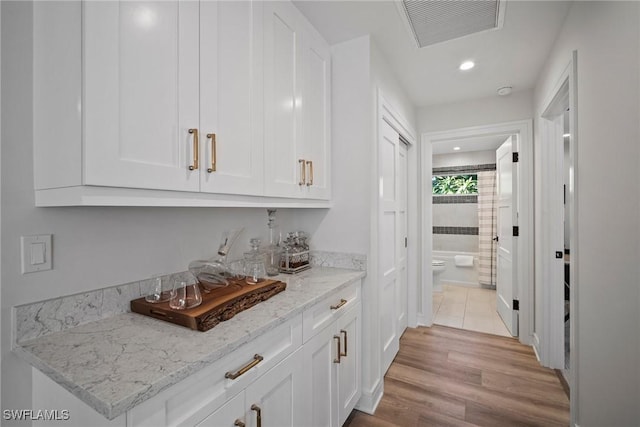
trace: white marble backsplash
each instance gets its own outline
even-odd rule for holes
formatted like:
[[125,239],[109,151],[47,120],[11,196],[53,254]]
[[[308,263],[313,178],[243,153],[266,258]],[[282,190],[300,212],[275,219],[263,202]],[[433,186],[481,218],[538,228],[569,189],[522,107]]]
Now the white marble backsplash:
[[[152,279],[143,280],[96,290],[23,305],[15,306],[14,313],[15,342],[18,343],[69,329],[87,323],[125,313],[130,311],[130,301],[140,297],[144,294]],[[190,281],[194,278],[188,271],[163,276],[163,280],[173,280],[177,279]]]
[[[130,301],[144,295],[147,288],[150,284],[151,278],[143,280],[68,296],[17,306],[14,312],[15,343],[19,343],[69,329],[87,323],[125,313],[130,312]],[[311,251],[311,265],[317,266],[366,271],[366,256],[362,254],[343,253],[320,251]],[[171,281],[176,279],[192,281],[193,277],[188,271],[162,276]]]
[[311,257],[311,264],[314,266],[351,269],[361,271],[366,271],[367,266],[366,263],[366,255],[362,254],[348,253],[332,252],[312,250],[310,253]]

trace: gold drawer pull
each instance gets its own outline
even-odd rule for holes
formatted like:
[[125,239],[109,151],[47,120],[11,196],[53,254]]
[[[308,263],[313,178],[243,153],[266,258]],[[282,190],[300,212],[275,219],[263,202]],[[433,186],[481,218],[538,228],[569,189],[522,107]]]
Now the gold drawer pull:
[[340,330],[340,333],[343,334],[344,340],[344,353],[341,354],[341,356],[347,357],[347,351],[348,353],[347,346],[347,331],[345,330]]
[[314,185],[313,184],[313,179],[314,175],[313,170],[313,162],[311,161],[306,161],[307,166],[309,166],[309,181],[305,184],[308,186]]
[[299,186],[305,185],[306,181],[306,175],[305,160],[303,159],[299,159],[300,171],[300,177]]
[[255,404],[252,404],[250,408],[252,411],[256,411],[256,413],[257,427],[261,427],[261,408]]
[[208,133],[207,136],[208,139],[211,139],[211,166],[207,170],[208,173],[216,172],[217,156],[216,150],[217,152],[216,134],[214,133]]
[[225,378],[234,380],[244,374],[263,360],[263,357],[258,354],[254,354],[253,360],[243,367],[239,369],[236,373],[226,372],[225,374]]
[[341,351],[340,336],[336,335],[334,335],[333,339],[337,340],[337,359],[334,359],[333,363],[341,363],[341,358],[342,354]]
[[244,427],[247,425],[244,422],[239,419],[236,419],[234,423],[234,426],[239,427]]
[[340,308],[345,305],[348,301],[344,299],[341,299],[339,303],[336,305],[329,306],[331,310],[336,310]]
[[199,146],[198,129],[194,128],[192,128],[188,130],[189,134],[193,134],[193,165],[189,165],[189,170],[197,170],[199,167]]

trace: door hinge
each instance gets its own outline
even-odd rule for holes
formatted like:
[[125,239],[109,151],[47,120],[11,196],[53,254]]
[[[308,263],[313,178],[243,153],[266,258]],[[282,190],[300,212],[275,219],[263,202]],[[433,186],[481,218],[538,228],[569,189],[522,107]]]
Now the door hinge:
[[515,300],[515,298],[512,302],[512,304],[513,310],[518,311],[519,311],[519,300]]
[[512,155],[512,159],[514,163],[517,163],[519,160],[519,153],[517,152],[513,152]]
[[405,248],[409,247],[408,246],[408,241],[406,236],[404,240]]
[[514,237],[518,237],[519,235],[519,226],[513,226],[513,230],[512,234]]

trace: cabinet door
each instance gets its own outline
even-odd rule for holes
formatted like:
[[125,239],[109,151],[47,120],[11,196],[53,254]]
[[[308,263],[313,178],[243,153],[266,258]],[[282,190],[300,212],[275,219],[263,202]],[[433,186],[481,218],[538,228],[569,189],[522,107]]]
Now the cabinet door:
[[330,108],[331,77],[330,50],[329,46],[311,26],[307,24],[307,31],[305,31],[303,55],[304,63],[304,85],[302,109],[303,113],[303,139],[304,145],[303,154],[306,169],[305,197],[330,200],[330,143],[331,139]]
[[361,307],[360,303],[338,319],[338,332],[342,340],[342,348],[343,354],[337,367],[338,371],[338,405],[339,421],[337,425],[342,425],[356,405],[361,396],[361,368],[360,364],[361,350],[361,326],[360,315]]
[[265,102],[264,106],[265,152],[265,177],[266,195],[284,197],[302,197],[305,186],[303,180],[304,163],[301,146],[302,136],[302,83],[301,79],[302,69],[302,35],[299,12],[290,2],[264,2],[264,88]]
[[243,422],[245,422],[245,393],[241,392],[212,413],[195,426],[198,427],[234,427],[236,420]]
[[304,407],[305,403],[303,375],[304,370],[303,363],[303,352],[299,349],[262,376],[247,388],[245,404],[247,413],[247,427],[258,427],[257,419],[261,416],[261,425],[267,427],[297,427],[306,424]]
[[201,191],[206,192],[260,195],[263,191],[262,82],[262,5],[260,1],[222,2],[205,1],[200,4],[200,88],[201,169]]
[[304,344],[304,358],[306,394],[308,398],[308,406],[307,410],[308,424],[315,427],[328,427],[337,425],[338,419],[337,396],[337,386],[336,369],[337,351],[336,326],[334,322],[321,331]]
[[85,2],[83,6],[84,106],[84,158],[83,183],[89,185],[192,191],[199,191],[199,172],[188,170],[195,158],[193,135],[188,130],[198,128],[199,95],[198,6],[196,2],[161,1],[147,2],[110,1],[106,2]]

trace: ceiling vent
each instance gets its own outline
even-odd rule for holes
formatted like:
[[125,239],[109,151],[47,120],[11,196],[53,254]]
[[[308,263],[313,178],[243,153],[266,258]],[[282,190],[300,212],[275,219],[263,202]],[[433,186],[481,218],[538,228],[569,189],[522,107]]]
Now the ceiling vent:
[[420,48],[484,31],[501,28],[504,16],[504,0],[397,0],[396,4],[418,47]]

